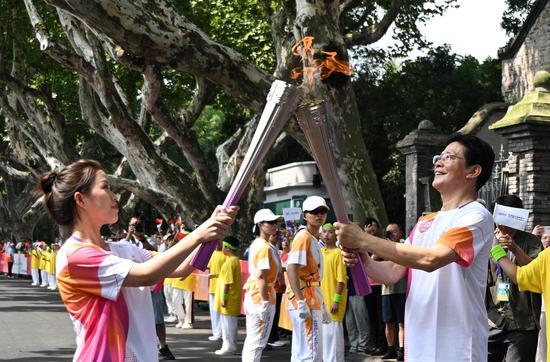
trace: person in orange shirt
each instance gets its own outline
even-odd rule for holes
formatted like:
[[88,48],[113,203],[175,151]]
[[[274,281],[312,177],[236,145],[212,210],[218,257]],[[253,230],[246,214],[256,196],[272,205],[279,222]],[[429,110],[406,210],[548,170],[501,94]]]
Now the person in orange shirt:
[[281,269],[281,266],[274,254],[268,240],[271,235],[277,234],[277,222],[282,220],[282,216],[273,214],[270,209],[261,209],[254,215],[255,232],[256,238],[250,246],[248,266],[250,275],[244,287],[245,293],[244,307],[246,319],[247,334],[242,353],[242,360],[248,362],[260,360],[263,350],[267,343],[274,317],[276,300],[274,284]]
[[289,309],[293,327],[292,342],[292,361],[322,361],[322,322],[330,322],[330,318],[323,305],[323,299],[321,294],[320,283],[322,276],[323,260],[318,242],[321,227],[326,221],[327,213],[329,209],[324,198],[317,196],[309,196],[302,204],[303,217],[307,224],[306,228],[299,231],[295,236],[287,262],[287,271],[289,283],[286,293],[289,300]]

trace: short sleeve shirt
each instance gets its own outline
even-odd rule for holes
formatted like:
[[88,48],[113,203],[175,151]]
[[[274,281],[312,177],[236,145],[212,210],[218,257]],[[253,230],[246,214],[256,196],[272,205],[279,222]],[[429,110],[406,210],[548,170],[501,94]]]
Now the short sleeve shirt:
[[281,270],[281,266],[278,262],[268,241],[261,238],[256,238],[250,246],[248,263],[249,277],[246,284],[245,289],[249,292],[253,302],[256,304],[261,304],[261,294],[256,281],[261,275],[263,270],[267,270],[267,276],[266,281],[270,286],[268,290],[270,304],[275,304],[276,300],[274,285],[278,274]]
[[[543,294],[544,302],[545,305],[550,305],[550,277],[549,273],[550,263],[550,249],[548,248],[539,254],[537,258],[527,265],[522,267],[517,267],[517,282],[520,291],[528,291]],[[550,333],[546,333],[547,345],[547,356],[550,356]],[[546,326],[550,325],[550,313],[546,313]]]
[[133,264],[145,262],[152,257],[152,253],[124,242],[108,243],[110,252],[94,245],[70,237],[58,252],[56,263],[57,277],[60,294],[73,322],[77,338],[77,349],[74,356],[74,361],[157,361],[156,337],[150,287],[122,287],[123,283]]
[[[291,250],[288,256],[287,265],[292,264],[299,264],[299,278],[303,281],[321,281],[323,273],[323,260],[317,238],[316,238],[306,229],[302,229],[296,234],[291,246]],[[305,288],[302,293],[309,307],[314,310],[318,310],[322,307],[323,301],[319,287],[313,287],[310,294]],[[289,309],[295,308],[294,303],[289,303]],[[290,290],[290,284],[287,288],[287,294]],[[315,275],[316,271],[319,275]]]
[[215,250],[208,264],[209,272],[210,270],[209,287],[209,293],[212,294],[216,293],[216,285],[222,265],[223,265],[227,257],[222,251]]
[[[240,260],[235,256],[231,256],[226,259],[220,271],[217,287],[217,291],[214,300],[214,307],[216,311],[224,315],[235,316],[239,316],[241,308],[242,286]],[[226,285],[232,285],[229,289],[226,307],[222,307],[221,302],[225,284]]]
[[410,362],[438,362],[481,361],[487,359],[488,328],[486,311],[484,302],[486,287],[488,258],[494,229],[492,215],[479,202],[472,202],[456,209],[434,213],[421,217],[405,243],[428,248],[440,243],[450,248],[458,255],[459,260],[430,273],[415,269],[409,269],[409,289],[406,302],[405,321],[408,330],[414,332],[405,334],[405,359]]
[[[345,314],[347,294],[347,279],[346,268],[339,248],[330,249],[322,248],[321,250],[323,258],[324,271],[321,286],[325,307],[330,314],[333,321],[342,322]],[[330,313],[330,310],[333,303],[333,299],[336,292],[338,283],[344,283],[344,288],[341,294],[342,296],[342,300],[339,304],[338,313]]]

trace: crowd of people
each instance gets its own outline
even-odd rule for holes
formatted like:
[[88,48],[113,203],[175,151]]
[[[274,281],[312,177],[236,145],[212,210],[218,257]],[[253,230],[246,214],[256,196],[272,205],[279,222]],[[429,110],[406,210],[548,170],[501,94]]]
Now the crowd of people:
[[[174,323],[177,328],[192,329],[194,274],[190,261],[201,244],[210,240],[221,240],[209,261],[209,309],[212,333],[208,340],[222,342],[215,355],[237,354],[238,319],[243,309],[246,320],[246,336],[241,353],[243,361],[259,361],[265,348],[276,348],[284,344],[285,336],[291,340],[291,361],[343,361],[346,354],[377,355],[384,359],[415,361],[545,361],[547,353],[546,317],[540,294],[550,287],[550,276],[546,275],[546,248],[550,243],[550,228],[536,226],[531,233],[494,223],[490,212],[475,197],[491,173],[494,155],[488,144],[473,136],[456,135],[451,137],[442,153],[434,157],[434,188],[440,193],[443,205],[440,211],[422,215],[406,238],[402,226],[392,222],[383,229],[376,219],[368,218],[362,226],[327,222],[329,206],[324,198],[310,195],[302,204],[303,226],[288,229],[282,217],[265,208],[255,212],[252,242],[246,243],[227,233],[239,209],[218,207],[207,221],[191,230],[180,220],[163,229],[151,237],[145,236],[143,219],[132,217],[124,236],[103,238],[99,232],[102,225],[115,223],[118,217],[117,200],[100,165],[93,161],[81,160],[60,171],[43,176],[41,183],[48,209],[59,225],[69,231],[69,239],[49,246],[42,242],[2,245],[8,256],[18,251],[29,253],[32,259],[32,285],[57,288],[75,324],[78,345],[74,360],[136,360],[175,359],[166,342],[166,323]],[[367,296],[358,295],[349,269],[361,258],[372,283],[372,293]],[[523,209],[522,200],[513,195],[502,195],[496,201],[499,205]],[[240,254],[248,261],[248,279],[242,280]],[[146,291],[134,286],[151,286]],[[122,319],[127,327],[121,328]]]

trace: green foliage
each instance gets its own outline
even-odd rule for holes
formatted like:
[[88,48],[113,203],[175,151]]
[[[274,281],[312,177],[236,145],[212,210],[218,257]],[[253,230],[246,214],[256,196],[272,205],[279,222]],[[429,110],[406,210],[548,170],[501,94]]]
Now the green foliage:
[[518,33],[531,9],[536,0],[506,0],[507,8],[502,15],[501,26],[506,32],[509,37],[513,38]]
[[[442,14],[450,7],[456,6],[457,0],[405,0],[402,5],[399,13],[392,27],[393,31],[392,38],[396,40],[396,45],[385,49],[378,50],[378,56],[383,55],[386,59],[396,57],[406,56],[411,50],[427,48],[431,45],[422,35],[419,30],[419,25],[426,23],[429,19]],[[390,0],[370,0],[368,1],[363,1],[361,6],[346,14],[343,19],[343,25],[345,32],[354,31],[358,31],[362,32],[366,31],[371,27],[379,23],[392,1]],[[372,52],[370,50],[360,49],[364,47],[358,47],[360,51]]]
[[426,56],[413,60],[409,60],[400,65],[390,62],[382,75],[378,77],[362,73],[354,83],[360,112],[363,123],[364,138],[370,153],[381,187],[390,219],[404,221],[404,195],[405,190],[404,169],[404,159],[395,148],[395,144],[416,127],[421,120],[427,119],[431,121],[444,133],[450,133],[462,127],[477,109],[484,104],[501,100],[500,87],[500,61],[489,58],[480,64],[476,59],[470,56],[461,57],[451,53],[449,48],[445,46],[430,50]]
[[223,129],[223,125],[225,121],[225,116],[223,112],[211,106],[206,106],[201,115],[197,120],[193,127],[193,128],[197,135],[199,143],[208,160],[211,164],[212,169],[217,167],[215,155],[217,146],[227,139],[228,135],[224,134]]
[[271,30],[260,2],[253,0],[192,0],[189,6],[184,5],[189,1],[179,1],[179,9],[191,20],[214,40],[234,49],[250,59],[259,66],[269,72],[273,71],[275,67],[275,57],[272,44]]

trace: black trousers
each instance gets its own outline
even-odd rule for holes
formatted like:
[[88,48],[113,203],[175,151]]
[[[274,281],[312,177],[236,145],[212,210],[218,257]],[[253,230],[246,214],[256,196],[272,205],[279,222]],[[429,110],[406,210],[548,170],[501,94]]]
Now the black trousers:
[[488,362],[502,362],[505,357],[506,361],[521,362],[527,361],[534,362],[535,358],[538,340],[538,330],[528,331],[521,331],[517,330],[513,331],[503,331],[494,329],[490,331],[488,343]]

